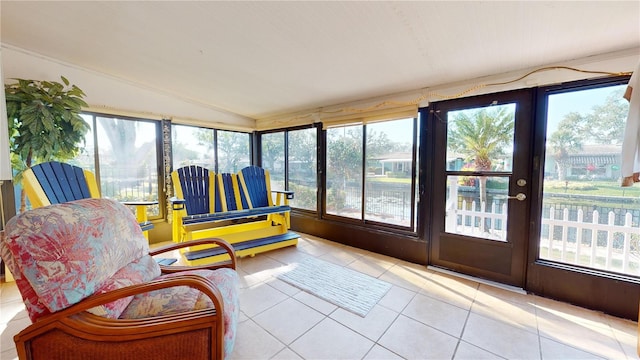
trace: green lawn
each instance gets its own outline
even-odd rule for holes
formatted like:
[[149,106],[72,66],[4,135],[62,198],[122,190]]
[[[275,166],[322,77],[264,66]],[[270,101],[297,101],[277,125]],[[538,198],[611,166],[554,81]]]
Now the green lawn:
[[640,186],[625,187],[621,187],[619,183],[608,181],[573,181],[563,182],[555,180],[550,181],[548,180],[544,182],[544,189],[545,193],[575,194],[584,195],[610,196],[623,197],[640,197]]
[[382,177],[370,177],[372,178],[367,178],[367,181],[378,182],[391,183],[395,183],[410,184],[411,182],[411,178],[402,178]]
[[[544,190],[546,194],[554,193],[559,194],[589,195],[600,196],[621,197],[640,198],[640,185],[629,187],[621,187],[618,182],[606,181],[592,181],[586,180],[582,181],[572,180],[574,181],[563,182],[556,180],[546,180],[544,183]],[[385,183],[395,183],[410,184],[412,179],[408,178],[374,177],[366,179],[367,181]]]

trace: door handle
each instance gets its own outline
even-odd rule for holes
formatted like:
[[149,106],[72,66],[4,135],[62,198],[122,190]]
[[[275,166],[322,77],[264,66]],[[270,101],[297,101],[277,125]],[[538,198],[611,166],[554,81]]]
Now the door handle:
[[513,196],[507,196],[507,199],[514,199],[519,201],[523,201],[526,200],[527,197],[526,196],[524,193],[518,193],[517,195]]

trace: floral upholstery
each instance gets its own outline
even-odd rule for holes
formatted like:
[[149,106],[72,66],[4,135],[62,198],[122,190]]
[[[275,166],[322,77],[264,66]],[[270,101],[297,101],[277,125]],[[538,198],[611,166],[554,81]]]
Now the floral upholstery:
[[[147,282],[160,276],[160,270],[156,261],[150,255],[146,255],[128,264],[117,272],[96,292],[100,293],[104,293],[118,289],[127,286]],[[130,303],[133,297],[127,297],[108,304],[90,309],[89,312],[93,313],[96,315],[112,318],[119,318],[121,314]]]
[[[133,319],[158,316],[213,307],[212,299],[195,289],[183,287],[172,287],[136,295],[120,317],[124,319]],[[225,327],[225,349],[226,355],[230,355],[230,351],[234,345],[237,321],[239,314],[238,287],[238,275],[234,270],[226,268],[214,271],[204,270],[195,270],[163,275],[159,278],[165,278],[185,274],[193,274],[202,276],[214,283],[222,295],[224,308],[223,319]]]
[[[24,299],[31,320],[35,322],[39,317],[68,307],[80,301],[108,284],[115,273],[130,263],[139,259],[149,252],[148,244],[135,218],[129,209],[115,201],[104,199],[86,199],[73,202],[31,210],[11,219],[6,226],[6,239],[3,243],[1,252],[3,259],[15,258],[20,261],[6,260]],[[154,271],[159,275],[159,267],[156,263]]]
[[[163,275],[159,266],[149,254],[148,243],[131,211],[124,205],[109,199],[95,198],[48,206],[28,211],[13,218],[7,223],[4,236],[0,241],[0,255],[14,276],[32,322],[46,315],[66,308],[93,294],[112,291],[127,286],[184,274],[200,275],[210,280],[221,291],[224,306],[223,319],[225,327],[225,351],[227,355],[233,350],[238,314],[238,276],[235,270],[225,268],[214,270],[195,270]],[[205,308],[214,306],[210,298],[197,290],[189,287],[172,287],[121,299],[114,302],[90,309],[92,313],[103,317],[126,319],[151,317]]]

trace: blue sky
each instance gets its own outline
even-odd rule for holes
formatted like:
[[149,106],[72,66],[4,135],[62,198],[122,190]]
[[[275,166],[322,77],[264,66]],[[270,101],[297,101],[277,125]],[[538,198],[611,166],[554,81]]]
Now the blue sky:
[[567,114],[571,112],[577,112],[584,115],[590,112],[593,107],[604,103],[608,95],[615,91],[618,92],[621,98],[624,93],[626,85],[619,85],[608,87],[556,94],[549,96],[547,134],[553,133],[557,128],[558,124],[563,118]]

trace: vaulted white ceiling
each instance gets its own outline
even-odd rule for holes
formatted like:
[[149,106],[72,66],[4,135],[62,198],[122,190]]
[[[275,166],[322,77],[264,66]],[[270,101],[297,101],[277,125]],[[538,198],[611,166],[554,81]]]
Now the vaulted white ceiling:
[[364,2],[357,1],[309,2],[118,1],[38,2],[4,0],[0,3],[2,43],[184,99],[255,119],[448,83],[621,50],[640,47],[640,1],[563,2],[518,2],[448,1],[398,2],[394,1]]

